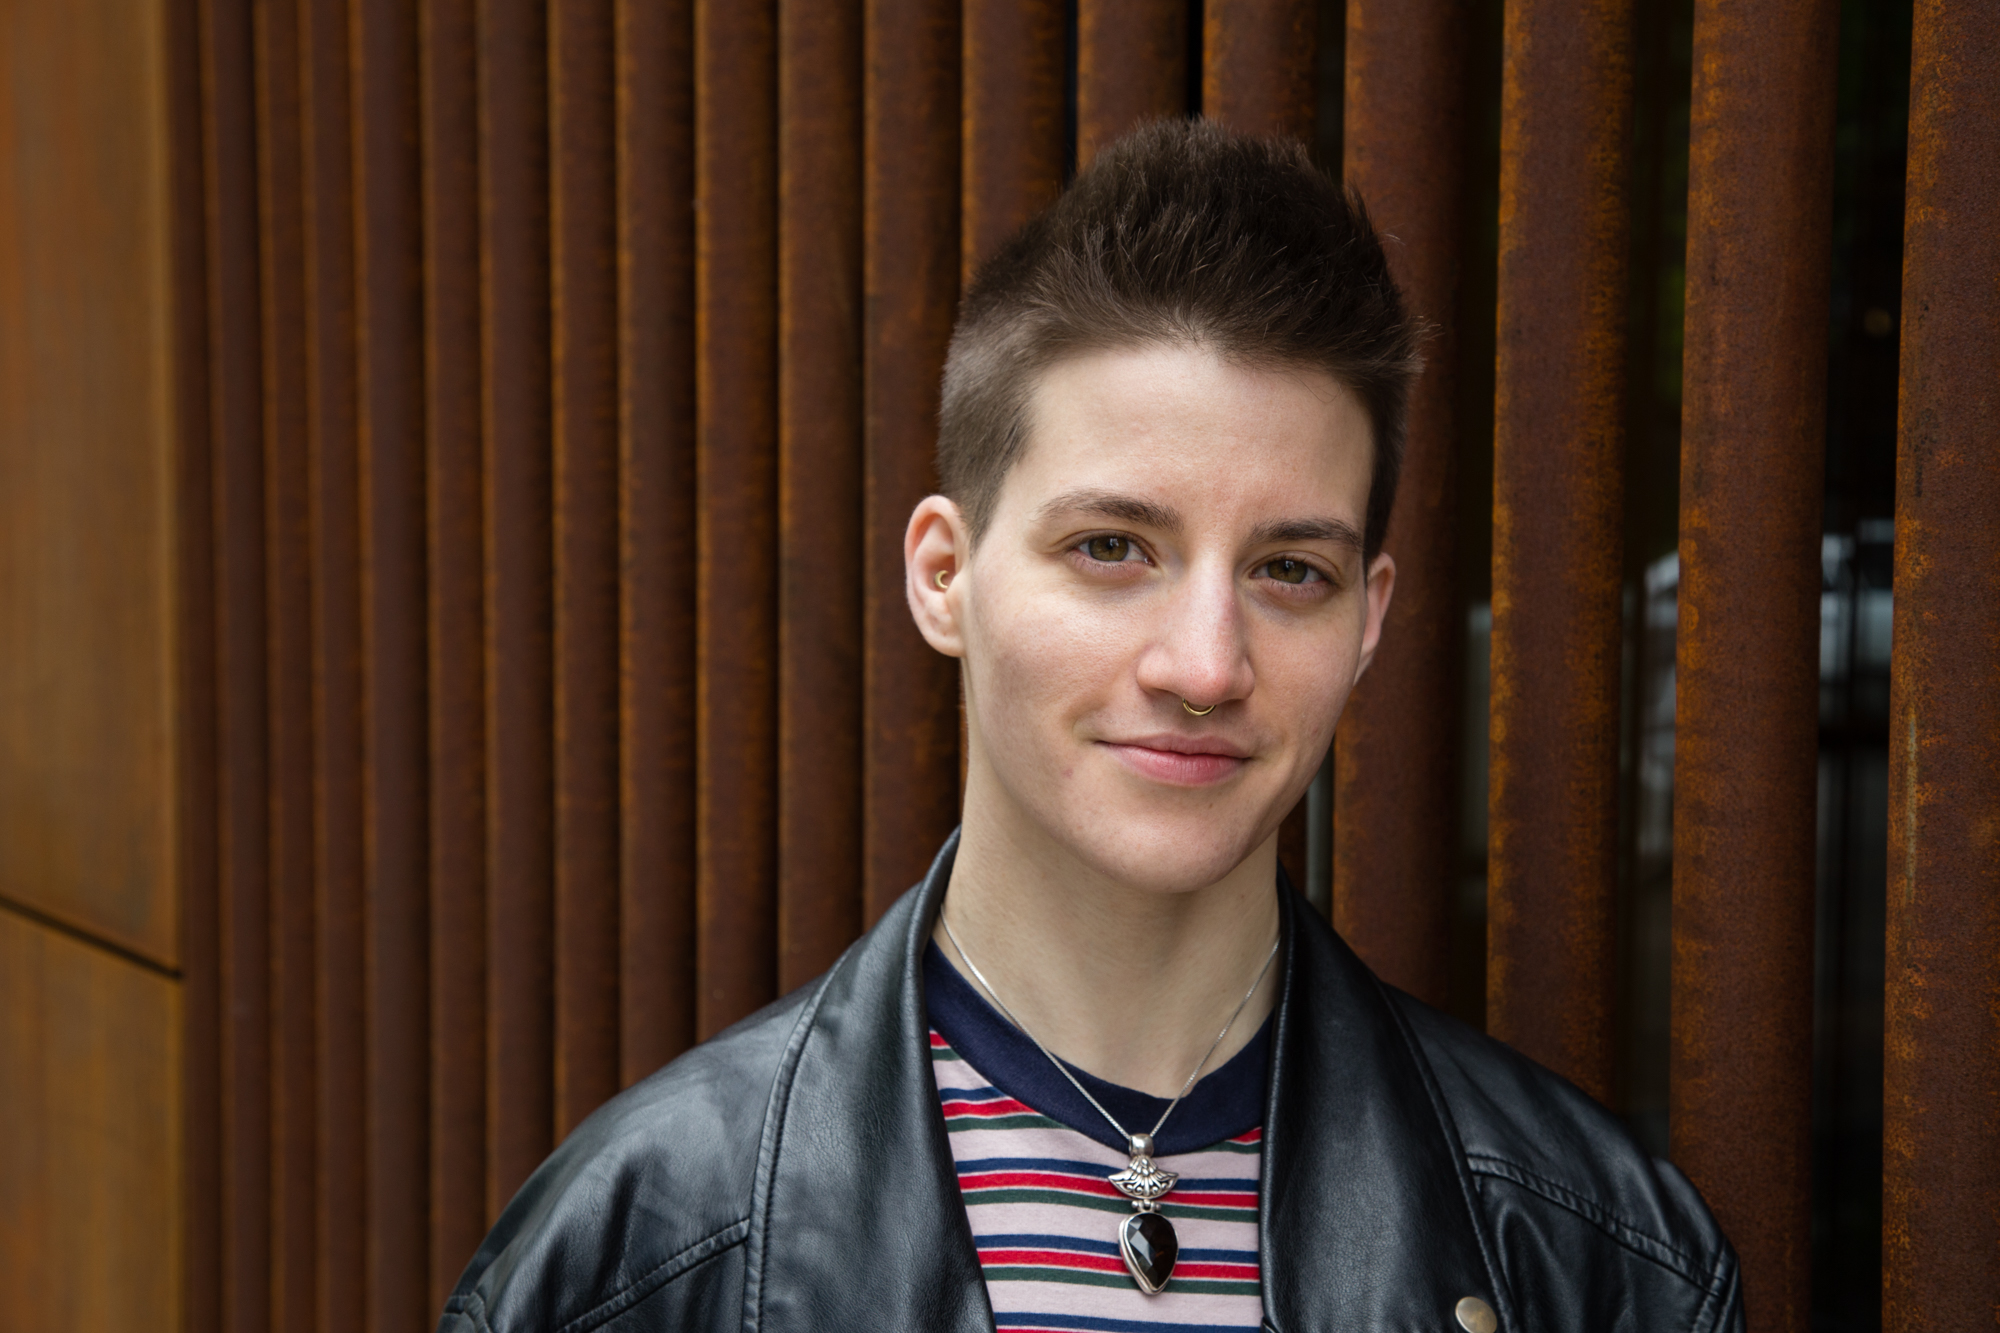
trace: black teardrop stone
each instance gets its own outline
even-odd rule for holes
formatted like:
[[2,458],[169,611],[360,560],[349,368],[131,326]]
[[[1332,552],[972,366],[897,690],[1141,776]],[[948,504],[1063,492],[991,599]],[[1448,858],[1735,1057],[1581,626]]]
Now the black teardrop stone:
[[1158,1212],[1134,1213],[1125,1219],[1120,1234],[1121,1251],[1128,1266],[1143,1291],[1155,1295],[1167,1285],[1178,1258],[1177,1236],[1171,1222]]

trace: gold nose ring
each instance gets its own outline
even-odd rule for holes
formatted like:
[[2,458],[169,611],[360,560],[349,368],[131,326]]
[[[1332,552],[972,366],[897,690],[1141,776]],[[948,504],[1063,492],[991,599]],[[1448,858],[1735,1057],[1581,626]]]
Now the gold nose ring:
[[1216,704],[1211,704],[1206,707],[1198,708],[1192,705],[1187,699],[1183,698],[1182,705],[1185,711],[1192,716],[1205,717],[1214,711]]

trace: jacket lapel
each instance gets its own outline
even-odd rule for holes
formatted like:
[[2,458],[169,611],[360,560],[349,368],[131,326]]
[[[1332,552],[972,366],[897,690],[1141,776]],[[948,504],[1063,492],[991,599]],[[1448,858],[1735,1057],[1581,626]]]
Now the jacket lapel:
[[803,1015],[775,1087],[765,1129],[746,1257],[744,1329],[768,1333],[821,1333],[828,1329],[913,1329],[991,1333],[993,1323],[932,1077],[919,963],[958,845],[956,833],[941,850],[924,882],[904,897],[836,965]]
[[1260,1248],[1266,1321],[1282,1333],[1319,1329],[1438,1329],[1455,1327],[1453,1308],[1464,1295],[1492,1298],[1494,1286],[1454,1131],[1387,991],[1317,914],[1289,889],[1281,891],[1287,941],[1286,968],[1274,1041],[1265,1123]]

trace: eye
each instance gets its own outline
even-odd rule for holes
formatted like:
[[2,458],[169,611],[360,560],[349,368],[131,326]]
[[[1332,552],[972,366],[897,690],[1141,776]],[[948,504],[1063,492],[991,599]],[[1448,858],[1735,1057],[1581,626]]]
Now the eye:
[[1124,562],[1133,558],[1137,553],[1131,541],[1127,538],[1116,535],[1099,535],[1087,539],[1082,545],[1082,549],[1091,559],[1106,563]]
[[1303,561],[1286,557],[1281,557],[1266,563],[1262,568],[1263,574],[1276,581],[1295,585],[1316,581],[1324,581],[1324,576],[1317,569]]

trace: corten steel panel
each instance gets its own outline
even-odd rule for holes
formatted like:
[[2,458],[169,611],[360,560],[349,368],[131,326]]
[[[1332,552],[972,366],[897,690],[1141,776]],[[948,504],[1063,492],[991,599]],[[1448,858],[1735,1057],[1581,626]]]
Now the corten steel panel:
[[201,20],[190,0],[176,0],[160,9],[164,21],[164,123],[169,152],[172,370],[174,379],[175,669],[177,880],[181,1004],[177,1035],[182,1050],[177,1141],[167,1146],[179,1159],[180,1297],[178,1312],[183,1330],[220,1328],[219,1196],[221,1159],[220,938],[217,907],[215,567],[209,378]]
[[366,1104],[368,1213],[365,1311],[369,1325],[379,1330],[421,1329],[435,1313],[428,1286],[428,1095],[429,1061],[425,553],[423,247],[419,122],[418,18],[414,8],[397,0],[349,0],[352,66],[358,455],[364,710]]
[[[285,875],[283,738],[288,722],[291,665],[284,654],[284,625],[294,611],[309,612],[311,734],[302,748],[310,758],[310,874],[317,967],[317,1071],[316,1234],[305,1237],[317,1272],[289,1272],[293,1246],[281,1214],[274,1252],[275,1321],[302,1320],[325,1331],[360,1329],[364,1236],[367,1229],[362,904],[362,702],[358,482],[355,444],[352,184],[345,4],[337,0],[306,0],[296,6],[297,29],[289,49],[275,41],[277,6],[269,7],[261,73],[267,113],[260,125],[269,244],[274,244],[281,209],[299,209],[299,256],[266,255],[267,483],[276,498],[294,477],[311,488],[309,511],[271,515],[270,612],[272,627],[274,874]],[[282,380],[283,360],[301,335],[303,383],[296,390]],[[299,328],[279,301],[301,277],[304,286]],[[296,78],[296,111],[284,115],[275,92],[289,76]],[[293,542],[310,552],[309,569],[297,575],[283,554]],[[294,410],[306,435],[304,457],[291,461]],[[282,877],[273,889],[279,912],[291,891]],[[282,1182],[286,1162],[282,1138],[277,1164]]]
[[1891,705],[1884,1132],[1884,1327],[1893,1333],[1988,1326],[2000,1288],[2000,449],[2000,21],[2000,11],[1988,4],[1919,0],[1915,12],[1904,262]]
[[697,365],[697,652],[698,726],[697,1037],[706,1038],[756,1009],[775,994],[775,769],[776,549],[776,18],[773,0],[698,0],[695,9],[695,109]]
[[1261,135],[1279,134],[1310,140],[1316,117],[1317,6],[1307,0],[1204,0],[1203,10],[1202,114],[1238,130]]
[[629,1084],[649,1074],[693,1043],[695,1026],[695,552],[692,0],[620,0],[617,19],[620,291],[620,519],[624,577],[621,604],[621,797],[620,1002],[621,1082]]
[[1347,705],[1338,727],[1335,757],[1340,834],[1334,839],[1333,918],[1336,927],[1381,977],[1436,1006],[1447,1000],[1451,896],[1456,880],[1456,790],[1464,613],[1457,588],[1456,329],[1466,165],[1467,4],[1462,0],[1352,0],[1347,9],[1343,165],[1348,184],[1360,192],[1385,240],[1386,255],[1409,308],[1435,331],[1424,347],[1425,369],[1411,397],[1408,436],[1385,548],[1397,562],[1397,583],[1377,656]]
[[475,0],[425,0],[420,11],[424,441],[428,661],[429,1087],[429,1288],[431,1309],[440,1307],[486,1231],[487,1090],[486,1023],[485,699],[480,241]]
[[482,0],[479,11],[480,189],[481,202],[485,585],[488,926],[488,1212],[496,1213],[553,1146],[552,925],[553,813],[550,297],[546,14],[540,0]]
[[1068,150],[1064,99],[1067,70],[1066,6],[1056,0],[966,0],[964,7],[961,280],[969,283],[976,266],[1057,197],[1062,184]]
[[1631,101],[1631,0],[1525,0],[1507,10],[1504,38],[1498,275],[1489,852],[1488,1030],[1603,1100],[1612,1091],[1614,930],[1624,362]]
[[218,903],[220,995],[220,1328],[226,1333],[261,1333],[269,1318],[270,1148],[269,910],[265,597],[255,51],[249,8],[232,0],[205,0],[202,18],[209,339],[216,622]]
[[92,0],[71,6],[13,4],[0,11],[0,49],[7,52],[6,104],[0,108],[0,167],[10,184],[0,219],[0,670],[0,899],[18,902],[170,965],[177,961],[173,888],[172,552],[169,255],[161,13],[121,0]]
[[619,1087],[619,965],[619,630],[617,225],[613,0],[558,0],[550,6],[555,514],[556,858],[555,981],[556,1134],[562,1137]]
[[1795,0],[1750,10],[1716,0],[1701,0],[1694,19],[1679,547],[1680,577],[1676,672],[1672,1006],[1670,1100],[1673,1157],[1704,1195],[1742,1259],[1746,1305],[1761,1328],[1805,1330],[1810,1316],[1811,1075],[1820,565],[1837,0]]
[[960,29],[957,5],[946,0],[868,0],[864,116],[864,619],[864,922],[871,923],[922,874],[957,818],[958,725],[956,664],[930,650],[911,621],[903,588],[903,537],[913,505],[933,490],[938,385],[958,294]]
[[1077,0],[1076,160],[1079,170],[1089,164],[1096,152],[1141,122],[1154,118],[1182,116],[1188,112],[1188,0]]
[[181,987],[155,965],[142,963],[0,908],[0,1181],[0,1325],[10,1330],[172,1329],[178,1325],[177,1198],[183,1179],[179,1153]]
[[862,759],[861,625],[861,179],[862,13],[860,0],[782,0],[779,23],[779,472],[778,989],[791,990],[826,969],[861,929],[862,789],[854,780]]

